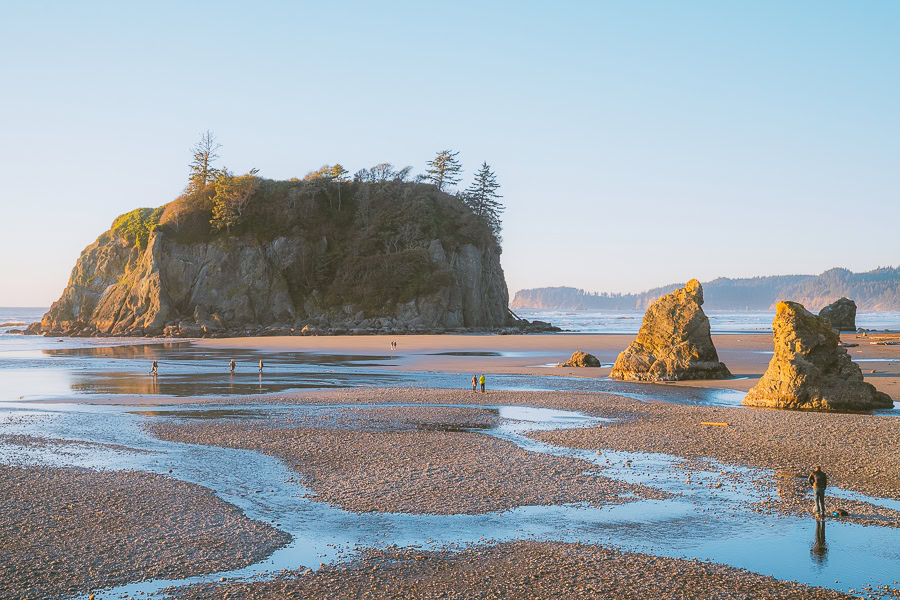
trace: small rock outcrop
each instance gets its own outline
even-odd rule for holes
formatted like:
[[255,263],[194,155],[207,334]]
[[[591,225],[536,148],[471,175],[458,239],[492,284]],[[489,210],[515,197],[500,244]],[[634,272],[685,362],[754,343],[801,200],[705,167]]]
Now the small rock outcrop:
[[567,361],[559,366],[564,367],[601,367],[602,365],[600,361],[594,355],[580,351],[575,351]]
[[826,410],[868,410],[894,407],[891,398],[864,381],[859,365],[853,363],[847,351],[839,346],[841,338],[826,318],[812,314],[797,302],[778,302],[773,323],[774,353],[767,370],[756,386],[750,390],[742,403],[747,406],[778,408]]
[[855,319],[857,310],[857,306],[855,302],[845,297],[841,297],[840,299],[825,307],[819,312],[819,316],[829,320],[833,328],[839,331],[856,331]]
[[698,280],[692,279],[682,288],[662,297],[651,305],[647,310],[637,337],[618,357],[613,367],[610,378],[635,381],[669,381],[699,379],[720,379],[732,377],[730,371],[719,359],[711,339],[709,322],[701,307],[703,303],[703,290]]

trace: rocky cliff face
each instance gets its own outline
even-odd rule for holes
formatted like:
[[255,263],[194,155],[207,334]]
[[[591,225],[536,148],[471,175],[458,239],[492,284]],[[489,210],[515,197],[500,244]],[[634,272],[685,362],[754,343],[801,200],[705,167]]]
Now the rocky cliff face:
[[767,370],[758,383],[749,392],[741,404],[758,407],[804,409],[868,410],[894,407],[889,395],[877,391],[871,384],[865,382],[859,366],[853,362],[846,349],[840,347],[840,337],[827,319],[808,312],[801,304],[794,302],[779,302],[773,324],[774,353]]
[[691,279],[686,286],[660,298],[648,308],[637,337],[618,357],[610,374],[610,378],[637,381],[670,381],[694,379],[715,379],[730,378],[731,374],[725,365],[719,361],[716,350],[711,339],[709,322],[701,307],[703,303],[703,288],[697,279]]
[[299,295],[306,265],[327,251],[327,237],[311,243],[306,237],[279,237],[264,243],[251,234],[222,235],[203,242],[185,243],[159,229],[151,233],[145,249],[110,231],[83,250],[62,296],[31,332],[58,335],[166,335],[187,337],[254,334],[325,333],[399,333],[466,328],[500,328],[514,324],[507,308],[508,294],[497,246],[479,247],[470,243],[447,250],[439,239],[427,244],[431,272],[441,274],[443,286],[375,309],[347,304],[332,306],[315,291]]

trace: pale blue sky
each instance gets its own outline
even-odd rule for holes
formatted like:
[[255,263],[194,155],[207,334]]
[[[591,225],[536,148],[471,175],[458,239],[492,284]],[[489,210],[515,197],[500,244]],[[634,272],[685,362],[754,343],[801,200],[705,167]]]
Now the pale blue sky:
[[572,285],[593,290],[634,291],[685,279],[821,271],[837,265],[859,270],[900,263],[900,2],[760,1],[356,3],[230,2],[192,3],[0,2],[0,305],[47,305],[58,297],[80,251],[122,213],[139,206],[158,206],[176,197],[186,181],[190,147],[207,127],[223,142],[222,161],[237,172],[258,166],[263,177],[288,178],[337,160],[351,170],[387,161],[421,170],[436,150],[458,149],[468,177],[484,159],[494,166],[507,204],[503,261],[511,293],[526,286]]

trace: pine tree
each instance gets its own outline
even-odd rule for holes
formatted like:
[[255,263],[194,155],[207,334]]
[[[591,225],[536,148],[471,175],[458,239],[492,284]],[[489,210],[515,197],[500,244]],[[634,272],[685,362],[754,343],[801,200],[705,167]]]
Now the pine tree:
[[456,158],[459,152],[453,152],[450,150],[443,150],[437,154],[435,158],[427,163],[429,169],[426,170],[425,180],[436,186],[438,190],[443,191],[459,182],[462,171],[462,166]]
[[216,181],[216,194],[213,199],[212,218],[209,223],[217,230],[225,229],[230,232],[231,227],[239,224],[242,220],[244,212],[259,184],[259,180],[256,176],[257,169],[252,169],[248,174],[241,176],[234,176],[226,169],[222,169]]
[[215,160],[219,158],[217,151],[222,146],[208,129],[201,137],[199,142],[192,147],[193,159],[189,166],[190,172],[188,190],[195,191],[204,187],[209,183],[215,181],[220,174],[220,170],[214,167]]
[[475,215],[483,219],[490,227],[495,236],[499,239],[502,226],[501,215],[505,208],[499,199],[503,197],[496,192],[500,187],[496,180],[496,176],[485,161],[476,174],[472,183],[462,195],[462,199]]

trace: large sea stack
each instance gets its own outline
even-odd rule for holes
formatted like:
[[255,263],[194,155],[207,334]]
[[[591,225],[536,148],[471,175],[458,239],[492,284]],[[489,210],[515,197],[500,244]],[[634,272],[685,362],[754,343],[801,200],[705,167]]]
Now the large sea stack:
[[495,329],[516,323],[508,309],[508,292],[500,260],[501,249],[489,226],[456,198],[429,185],[398,182],[271,181],[261,179],[240,218],[222,228],[211,227],[215,190],[213,184],[157,209],[138,209],[117,218],[111,227],[81,253],[62,296],[29,332],[57,335],[159,335],[182,336],[312,333],[395,333],[482,328]]
[[819,312],[819,316],[829,320],[833,328],[839,331],[856,331],[855,319],[857,311],[857,306],[855,302],[845,297],[841,298],[825,307]]
[[776,315],[773,323],[774,353],[767,370],[758,383],[748,393],[743,402],[747,406],[799,409],[866,410],[894,407],[891,398],[864,381],[861,370],[852,360],[846,349],[840,347],[840,337],[827,319],[812,314],[797,302],[779,302],[776,307]]
[[637,337],[617,358],[610,375],[614,379],[638,381],[665,381],[730,378],[731,374],[725,365],[719,361],[717,353],[711,339],[709,322],[701,307],[703,303],[703,290],[698,280],[692,279],[684,287],[662,297],[651,305],[647,310]]

